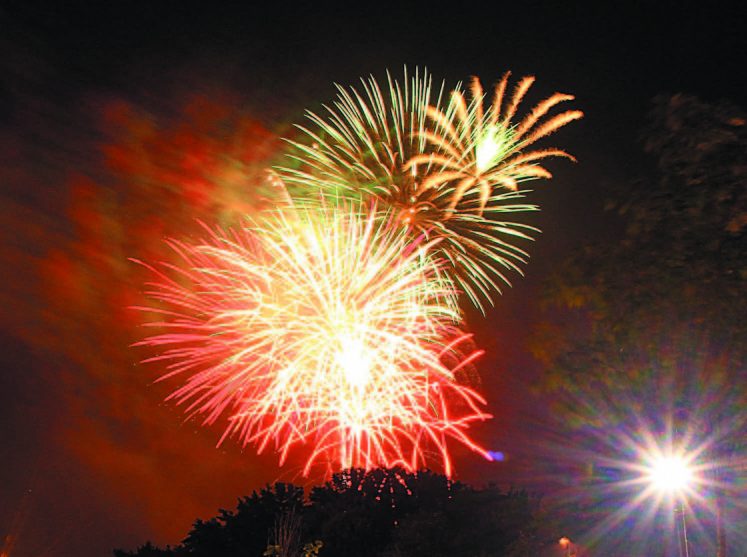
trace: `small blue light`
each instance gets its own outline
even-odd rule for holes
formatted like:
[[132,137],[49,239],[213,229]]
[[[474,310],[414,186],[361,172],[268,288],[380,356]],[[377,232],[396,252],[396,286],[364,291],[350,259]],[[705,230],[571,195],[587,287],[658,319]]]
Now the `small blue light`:
[[505,460],[505,455],[503,452],[499,451],[488,451],[488,455],[491,459],[492,461],[501,462]]

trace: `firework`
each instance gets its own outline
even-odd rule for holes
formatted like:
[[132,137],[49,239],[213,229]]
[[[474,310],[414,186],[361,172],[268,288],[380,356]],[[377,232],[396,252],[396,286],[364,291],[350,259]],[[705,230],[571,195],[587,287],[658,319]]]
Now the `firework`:
[[[523,193],[516,185],[529,177],[550,177],[546,170],[533,163],[544,156],[569,156],[560,150],[535,151],[524,154],[522,149],[563,124],[555,118],[534,130],[533,125],[555,104],[572,97],[565,95],[555,95],[535,108],[519,126],[512,128],[510,121],[526,89],[519,89],[504,113],[500,114],[500,99],[485,113],[482,109],[482,93],[476,80],[472,86],[474,100],[468,105],[459,89],[453,94],[446,109],[442,109],[444,85],[434,88],[431,77],[426,73],[409,78],[406,71],[402,85],[388,74],[385,93],[374,78],[361,81],[361,91],[338,86],[338,97],[324,116],[308,112],[312,127],[299,126],[305,140],[292,142],[294,164],[277,170],[288,185],[329,195],[360,199],[371,198],[394,213],[400,223],[414,238],[422,234],[443,240],[436,246],[437,256],[448,262],[450,276],[481,310],[485,301],[492,303],[493,292],[500,292],[502,283],[510,285],[508,273],[521,271],[520,265],[526,263],[528,254],[515,243],[530,240],[537,229],[522,223],[505,220],[507,214],[538,210],[535,205],[522,203]],[[581,114],[575,112],[565,114],[566,121]],[[471,193],[476,186],[479,190],[478,198]]]
[[166,329],[140,343],[163,350],[149,361],[167,361],[168,371],[164,378],[182,377],[183,384],[169,396],[209,424],[227,416],[227,425],[220,442],[232,435],[262,451],[272,445],[283,463],[292,448],[303,445],[309,449],[304,475],[318,462],[340,467],[402,466],[415,471],[435,454],[448,475],[452,470],[447,441],[456,440],[488,458],[487,453],[466,435],[470,423],[490,417],[480,409],[485,401],[473,390],[455,378],[479,353],[462,350],[467,337],[456,328],[460,318],[453,285],[432,258],[433,241],[411,241],[403,230],[392,226],[375,207],[364,211],[348,206],[317,209],[284,209],[239,232],[212,231],[206,241],[194,244],[170,242],[183,262],[153,269],[158,279],[151,284],[149,295],[159,302],[159,308],[142,308],[162,315],[149,325]]
[[493,101],[486,111],[483,105],[484,95],[480,80],[474,77],[470,88],[471,100],[467,102],[464,93],[458,89],[453,92],[446,113],[436,106],[428,107],[427,112],[434,125],[433,129],[419,132],[435,149],[435,153],[424,153],[413,156],[406,166],[416,169],[419,164],[440,165],[440,169],[427,176],[420,184],[420,190],[437,189],[449,184],[450,200],[446,212],[453,213],[471,189],[478,189],[478,214],[482,214],[488,205],[494,186],[517,192],[519,182],[540,178],[551,178],[551,174],[536,162],[549,157],[564,157],[576,161],[570,154],[558,149],[524,151],[532,144],[570,122],[583,116],[583,112],[576,110],[566,111],[539,125],[539,121],[554,107],[561,102],[572,100],[574,96],[557,93],[537,104],[523,120],[514,125],[512,121],[520,104],[535,78],[528,75],[519,81],[510,100],[504,104],[504,95],[511,72],[506,72],[495,88]]

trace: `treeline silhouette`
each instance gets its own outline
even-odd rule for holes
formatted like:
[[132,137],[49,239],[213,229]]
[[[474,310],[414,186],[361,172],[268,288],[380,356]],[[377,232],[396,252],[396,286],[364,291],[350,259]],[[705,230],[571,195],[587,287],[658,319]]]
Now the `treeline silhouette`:
[[494,555],[518,557],[537,555],[552,539],[540,533],[539,498],[524,491],[511,490],[503,491],[493,484],[478,489],[429,471],[411,473],[395,468],[367,470],[353,469],[336,474],[325,484],[311,489],[307,498],[303,488],[288,483],[275,483],[240,499],[235,510],[220,510],[217,516],[208,520],[197,520],[181,544],[174,547],[159,548],[149,542],[134,551],[114,550],[114,557],[251,557],[255,556],[296,557],[318,555],[322,557],[427,556],[469,557]]

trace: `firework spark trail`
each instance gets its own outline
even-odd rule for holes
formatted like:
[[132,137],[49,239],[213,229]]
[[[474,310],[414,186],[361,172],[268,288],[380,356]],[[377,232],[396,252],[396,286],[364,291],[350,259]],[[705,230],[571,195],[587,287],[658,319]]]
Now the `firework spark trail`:
[[453,213],[468,191],[476,187],[479,193],[479,215],[484,211],[491,196],[492,188],[496,186],[516,192],[519,182],[540,178],[551,178],[551,173],[535,162],[550,157],[564,157],[574,161],[574,157],[559,149],[547,149],[524,152],[525,148],[574,120],[581,118],[583,113],[577,110],[568,110],[539,125],[539,121],[557,104],[575,99],[571,95],[556,93],[536,105],[528,115],[517,124],[511,124],[518,107],[536,78],[529,76],[520,79],[508,104],[504,99],[510,72],[506,72],[496,87],[492,104],[485,110],[483,105],[484,93],[479,79],[472,78],[469,103],[460,89],[453,91],[446,113],[437,106],[429,106],[426,112],[436,127],[419,132],[434,147],[437,153],[425,153],[413,156],[407,163],[408,168],[423,163],[441,165],[439,170],[426,177],[420,185],[421,191],[457,182],[451,191],[451,199],[447,211]]
[[[486,402],[474,391],[456,380],[455,375],[480,353],[462,353],[460,349],[468,337],[457,329],[460,318],[453,286],[430,255],[434,242],[411,241],[401,228],[394,227],[374,208],[363,213],[351,206],[320,209],[285,209],[243,231],[210,233],[208,241],[192,245],[170,241],[184,263],[152,268],[158,277],[148,292],[162,307],[142,309],[162,316],[148,325],[167,329],[139,343],[165,350],[149,360],[169,362],[165,379],[180,375],[185,381],[170,397],[210,424],[227,414],[229,421],[222,439],[233,435],[263,451],[271,444],[280,454],[281,465],[295,445],[311,446],[304,473],[322,460],[343,467],[401,466],[414,471],[436,454],[447,474],[453,472],[447,442],[453,439],[488,458],[487,453],[466,435],[470,423],[491,417],[479,408]],[[445,362],[459,362],[451,369]]]
[[393,210],[413,237],[423,234],[443,239],[436,248],[438,257],[449,261],[452,278],[478,308],[484,309],[484,302],[492,303],[493,292],[500,292],[501,283],[510,284],[508,274],[521,271],[529,256],[515,241],[529,241],[538,229],[522,223],[505,220],[507,214],[537,211],[537,206],[519,202],[525,193],[518,189],[519,182],[551,175],[535,161],[552,156],[572,157],[558,148],[524,152],[525,148],[582,114],[578,111],[567,111],[542,124],[536,125],[558,103],[573,99],[570,95],[556,94],[538,104],[517,126],[510,123],[533,78],[523,78],[504,110],[502,104],[509,74],[498,84],[493,105],[484,111],[482,87],[475,78],[471,88],[472,99],[468,103],[459,85],[443,110],[443,83],[436,93],[427,72],[408,78],[406,70],[402,84],[388,75],[385,93],[375,79],[361,80],[361,90],[338,87],[338,98],[323,116],[309,112],[310,127],[299,126],[305,137],[300,141],[292,141],[292,164],[277,169],[287,184],[316,192],[358,199],[374,198],[382,206]]

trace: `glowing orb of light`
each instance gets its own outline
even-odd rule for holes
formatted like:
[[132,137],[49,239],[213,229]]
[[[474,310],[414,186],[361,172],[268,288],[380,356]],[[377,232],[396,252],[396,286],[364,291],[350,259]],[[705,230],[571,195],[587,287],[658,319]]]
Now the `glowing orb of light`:
[[693,482],[693,472],[688,463],[682,456],[662,456],[655,459],[652,463],[648,474],[648,478],[654,488],[658,491],[669,493],[673,493],[680,492],[687,488]]

